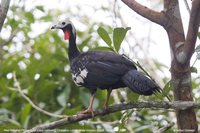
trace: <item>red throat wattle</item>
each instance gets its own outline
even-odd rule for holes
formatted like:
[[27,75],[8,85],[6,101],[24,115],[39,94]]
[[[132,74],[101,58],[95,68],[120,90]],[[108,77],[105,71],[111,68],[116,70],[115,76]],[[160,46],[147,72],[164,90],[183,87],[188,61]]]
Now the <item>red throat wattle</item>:
[[64,34],[64,38],[65,40],[69,40],[70,36],[70,32],[69,31],[65,31]]

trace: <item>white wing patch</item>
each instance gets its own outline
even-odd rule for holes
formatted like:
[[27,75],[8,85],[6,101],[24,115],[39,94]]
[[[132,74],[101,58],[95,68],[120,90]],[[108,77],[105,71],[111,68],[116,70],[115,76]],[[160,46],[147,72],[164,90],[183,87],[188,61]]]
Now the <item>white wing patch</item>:
[[75,74],[72,74],[73,79],[77,86],[79,86],[84,83],[84,79],[87,77],[88,71],[85,67],[83,70],[79,69],[79,72]]
[[88,73],[88,72],[86,68],[82,70],[80,74],[81,77],[86,78]]

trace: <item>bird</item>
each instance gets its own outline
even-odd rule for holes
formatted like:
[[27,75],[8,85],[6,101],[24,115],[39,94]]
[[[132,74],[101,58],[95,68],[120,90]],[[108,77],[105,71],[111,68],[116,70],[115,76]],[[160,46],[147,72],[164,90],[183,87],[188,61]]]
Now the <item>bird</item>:
[[106,100],[104,104],[104,110],[108,109],[108,104],[109,100],[112,90],[120,88],[126,87],[138,94],[148,96],[153,94],[159,91],[159,86],[153,81],[148,77],[141,72],[137,70],[136,65],[124,56],[114,52],[110,51],[90,51],[81,53],[78,48],[76,42],[76,30],[73,24],[68,18],[64,20],[60,21],[53,25],[50,29],[59,29],[63,31],[64,35],[64,40],[68,41],[69,48],[68,49],[68,54],[70,65],[70,71],[72,75],[73,80],[77,86],[82,86],[89,89],[89,91],[91,94],[88,108],[85,110],[78,113],[83,114],[88,114],[94,115],[93,105],[97,89],[107,90],[107,95]]

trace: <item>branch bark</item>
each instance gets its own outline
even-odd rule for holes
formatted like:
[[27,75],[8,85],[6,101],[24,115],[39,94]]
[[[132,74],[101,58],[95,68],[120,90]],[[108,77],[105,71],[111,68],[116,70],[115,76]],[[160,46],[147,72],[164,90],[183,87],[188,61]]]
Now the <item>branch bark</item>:
[[164,12],[158,12],[151,9],[147,7],[142,5],[134,0],[122,0],[122,2],[123,2],[133,10],[142,16],[153,22],[154,22],[160,25],[165,25],[166,21],[167,22],[166,18],[163,13]]
[[191,56],[193,55],[195,49],[195,45],[197,37],[198,30],[200,25],[200,1],[198,0],[193,0],[192,2],[192,6],[191,11],[189,23],[188,30],[186,38],[184,50],[186,54],[187,58],[188,57],[186,61],[190,61]]
[[[0,33],[1,35],[1,30],[3,26],[4,22],[4,21],[6,17],[10,2],[10,0],[1,0],[0,7]],[[0,66],[1,68],[3,57],[3,47],[2,49],[3,45],[3,44],[0,43]]]
[[[173,109],[186,110],[192,108],[200,108],[200,103],[190,102],[192,101],[184,102],[179,101],[171,102],[157,102],[154,101],[150,102],[136,102],[124,103],[111,106],[106,110],[100,110],[95,112],[94,117],[99,116],[103,116],[112,113],[129,109],[141,109],[145,108],[158,109]],[[83,114],[81,115],[76,115],[68,117],[52,122],[46,124],[42,124],[35,127],[29,130],[26,130],[25,133],[29,133],[40,132],[44,131],[48,129],[52,129],[69,124],[70,124],[91,118],[94,118],[90,115],[92,114]]]
[[3,0],[1,1],[0,10],[0,33],[3,26],[4,21],[6,17],[8,9],[9,9],[10,0]]

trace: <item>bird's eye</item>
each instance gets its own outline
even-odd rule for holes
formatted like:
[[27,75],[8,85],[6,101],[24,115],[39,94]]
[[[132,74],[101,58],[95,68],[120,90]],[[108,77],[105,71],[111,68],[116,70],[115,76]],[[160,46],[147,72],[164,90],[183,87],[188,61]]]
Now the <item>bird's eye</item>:
[[65,22],[62,22],[62,25],[65,25]]

